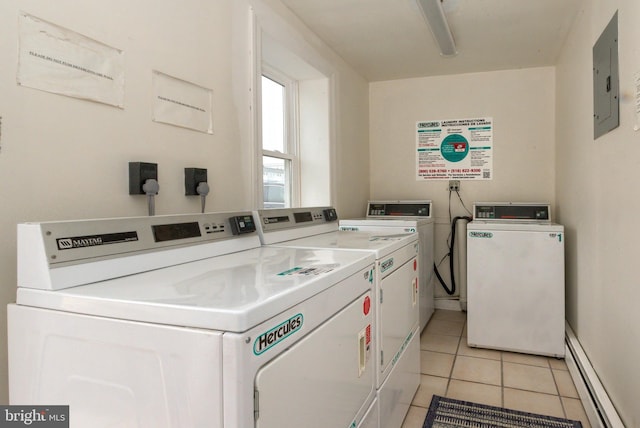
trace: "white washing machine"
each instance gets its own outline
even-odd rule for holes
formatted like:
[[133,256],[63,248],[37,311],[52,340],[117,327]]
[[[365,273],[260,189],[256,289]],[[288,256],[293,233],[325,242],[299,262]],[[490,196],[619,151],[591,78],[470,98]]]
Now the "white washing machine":
[[330,207],[275,209],[263,210],[256,213],[256,220],[263,244],[292,248],[325,249],[338,249],[342,251],[367,251],[375,255],[376,269],[373,305],[376,321],[377,339],[374,344],[377,379],[377,403],[379,410],[379,428],[389,428],[400,427],[420,382],[419,317],[418,255],[419,249],[417,233],[403,233],[399,234],[364,232],[358,233],[339,231],[336,210]]
[[474,208],[474,220],[467,225],[467,275],[468,299],[467,314],[469,346],[480,347],[563,358],[565,354],[565,330],[564,229],[562,225],[551,223],[550,206],[545,204],[523,203],[475,203]]
[[372,345],[376,325],[371,305],[375,257],[369,252],[262,247],[250,212],[240,212],[63,222],[19,224],[18,229],[18,279],[17,302],[8,306],[9,379],[11,405],[70,405],[70,427],[226,428],[341,427],[369,426],[375,395],[375,375]]
[[432,202],[428,200],[415,200],[411,201],[368,201],[366,218],[350,219],[340,219],[338,229],[348,231],[381,232],[391,233],[400,231],[405,232],[417,232],[420,245],[419,268],[420,300],[419,318],[421,331],[424,329],[434,311],[434,289],[435,285],[434,262],[434,220],[432,216]]

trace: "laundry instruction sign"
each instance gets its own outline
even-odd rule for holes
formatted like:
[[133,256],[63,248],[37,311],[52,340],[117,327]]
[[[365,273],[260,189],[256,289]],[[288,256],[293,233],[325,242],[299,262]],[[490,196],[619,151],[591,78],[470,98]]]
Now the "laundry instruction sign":
[[493,152],[493,118],[480,118],[420,121],[416,123],[416,180],[456,179],[461,180],[490,180],[493,176],[492,166]]

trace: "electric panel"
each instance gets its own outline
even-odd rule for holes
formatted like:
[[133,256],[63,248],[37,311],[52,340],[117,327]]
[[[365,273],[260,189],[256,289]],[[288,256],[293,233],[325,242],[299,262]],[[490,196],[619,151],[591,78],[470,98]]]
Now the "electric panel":
[[619,126],[619,88],[618,65],[618,14],[617,11],[593,47],[594,125],[594,140]]

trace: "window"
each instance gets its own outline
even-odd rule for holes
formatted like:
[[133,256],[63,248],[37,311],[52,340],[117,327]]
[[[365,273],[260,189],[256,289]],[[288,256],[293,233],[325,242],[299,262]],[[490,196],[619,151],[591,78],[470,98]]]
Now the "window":
[[[277,41],[266,32],[259,31],[258,51],[260,60],[255,71],[258,89],[256,99],[260,100],[254,110],[257,128],[261,131],[255,145],[257,156],[255,162],[257,168],[256,201],[258,207],[269,208],[331,205],[331,126],[331,96],[333,89],[330,68],[323,72],[295,53],[301,51],[295,45],[288,46],[289,37],[284,37]],[[308,51],[303,54],[317,64],[324,65],[321,59]]]
[[295,130],[295,83],[278,73],[272,71],[268,74],[263,74],[261,78],[262,111],[262,166],[263,208],[279,208],[296,206],[298,200],[296,191],[299,180],[297,150],[297,140]]

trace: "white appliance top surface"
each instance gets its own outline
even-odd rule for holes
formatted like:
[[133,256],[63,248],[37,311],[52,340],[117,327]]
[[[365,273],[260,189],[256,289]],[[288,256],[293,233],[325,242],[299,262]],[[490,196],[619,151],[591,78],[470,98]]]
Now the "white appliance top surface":
[[545,221],[536,222],[526,221],[521,222],[510,220],[505,221],[495,220],[486,221],[475,219],[467,224],[467,230],[493,230],[516,231],[538,231],[542,232],[546,231],[557,232],[562,232],[565,228],[561,225]]
[[417,227],[426,224],[434,223],[434,218],[400,217],[384,217],[374,218],[368,217],[370,218],[343,219],[339,220],[340,226],[372,226],[395,227]]
[[319,250],[267,247],[253,249],[104,281],[57,291],[18,288],[17,304],[112,318],[235,332],[242,332],[315,295],[342,280],[372,265],[376,260],[371,252]]
[[403,233],[399,234],[387,233],[365,232],[339,231],[326,233],[287,241],[273,245],[290,247],[305,248],[352,250],[364,250],[375,254],[375,259],[380,259],[407,245],[417,242],[418,237],[416,233]]

